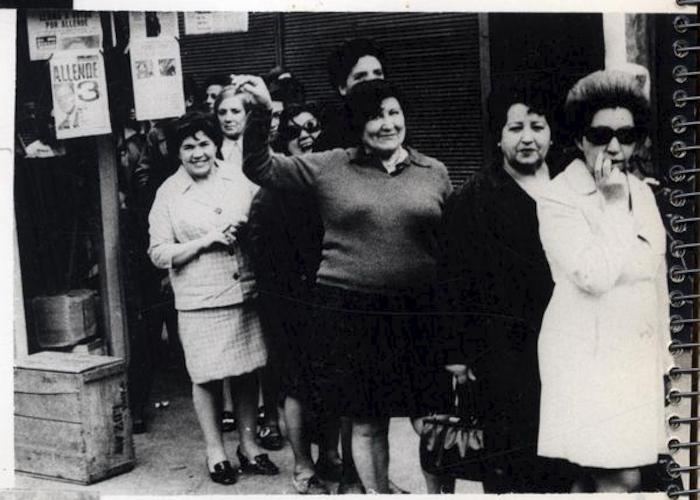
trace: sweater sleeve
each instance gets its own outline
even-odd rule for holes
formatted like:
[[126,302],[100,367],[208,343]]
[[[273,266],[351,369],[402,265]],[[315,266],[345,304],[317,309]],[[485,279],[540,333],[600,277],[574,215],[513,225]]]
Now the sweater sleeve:
[[266,110],[254,109],[249,114],[243,141],[243,171],[249,179],[260,186],[282,190],[302,192],[309,191],[316,185],[319,176],[325,166],[332,162],[333,152],[314,153],[289,157],[279,154],[272,153],[268,143],[270,112]]

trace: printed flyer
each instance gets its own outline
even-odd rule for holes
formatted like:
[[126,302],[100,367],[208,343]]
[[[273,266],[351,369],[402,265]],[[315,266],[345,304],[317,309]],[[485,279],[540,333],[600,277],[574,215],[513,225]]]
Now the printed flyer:
[[234,32],[243,32],[248,31],[248,14],[244,12],[223,12],[201,11],[195,11],[193,12],[185,12],[185,34],[192,35]]
[[183,82],[179,46],[175,39],[133,41],[130,45],[131,68],[134,93],[135,110],[137,120],[152,120],[180,116],[185,112]]
[[55,53],[50,62],[51,85],[53,101],[53,110],[57,139],[63,139],[111,133],[103,55],[97,50],[71,50]]
[[30,61],[49,59],[52,53],[64,50],[81,49],[99,49],[102,44],[102,30],[99,13],[95,12],[60,10],[45,11],[41,10],[34,11],[30,10],[27,14],[27,29],[29,44]]

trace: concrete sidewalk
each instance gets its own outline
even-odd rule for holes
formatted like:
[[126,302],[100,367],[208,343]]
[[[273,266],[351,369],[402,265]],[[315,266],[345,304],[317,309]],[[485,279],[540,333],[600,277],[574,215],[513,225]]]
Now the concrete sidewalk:
[[[185,373],[181,370],[172,368],[159,372],[153,388],[150,412],[149,432],[134,436],[136,466],[132,471],[89,486],[83,486],[57,481],[44,480],[17,473],[15,487],[20,489],[43,490],[69,490],[87,492],[98,492],[104,495],[152,495],[297,494],[291,483],[293,456],[288,443],[282,450],[270,453],[271,459],[279,466],[281,473],[277,476],[240,476],[237,484],[230,486],[219,485],[211,481],[206,471],[203,438],[197,422],[192,403],[190,385]],[[420,470],[418,452],[418,438],[407,418],[392,419],[390,430],[391,467],[390,476],[397,485],[414,493],[425,493],[425,484]],[[236,432],[225,434],[227,448],[232,464],[236,467],[235,451],[238,444]],[[482,493],[481,484],[459,480],[456,491],[466,493]],[[164,400],[171,402],[167,408],[154,409],[153,402]],[[333,492],[337,488],[337,484],[329,484]]]

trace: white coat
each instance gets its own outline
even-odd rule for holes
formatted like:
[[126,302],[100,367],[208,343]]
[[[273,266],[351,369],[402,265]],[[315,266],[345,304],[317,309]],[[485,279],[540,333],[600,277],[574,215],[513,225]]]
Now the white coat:
[[667,348],[670,340],[665,254],[665,230],[653,195],[648,185],[628,174],[632,210],[626,202],[619,207],[608,207],[582,160],[575,160],[549,184],[549,188],[537,202],[541,239],[556,285],[544,316],[538,347],[542,391],[538,451],[541,456],[566,459],[583,466],[605,468],[626,468],[655,463],[659,452],[664,448],[664,408],[663,375],[673,362]]

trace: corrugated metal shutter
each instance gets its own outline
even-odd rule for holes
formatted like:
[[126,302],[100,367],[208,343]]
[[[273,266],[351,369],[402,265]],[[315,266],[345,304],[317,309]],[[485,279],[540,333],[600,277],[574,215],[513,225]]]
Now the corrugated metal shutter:
[[249,13],[249,28],[247,32],[204,35],[184,35],[184,17],[181,12],[179,16],[181,37],[180,42],[183,73],[194,76],[198,84],[202,84],[207,77],[214,75],[237,73],[256,74],[263,74],[275,66],[276,40],[276,13]]
[[407,120],[412,145],[424,153],[437,158],[447,164],[453,182],[458,185],[474,170],[482,167],[483,155],[483,137],[481,101],[478,16],[473,14],[393,13],[286,13],[283,18],[284,63],[306,87],[307,98],[325,102],[337,102],[338,98],[329,83],[326,68],[326,58],[329,51],[345,39],[356,37],[369,37],[381,44],[387,55],[387,70],[389,78],[400,86],[410,104]]

